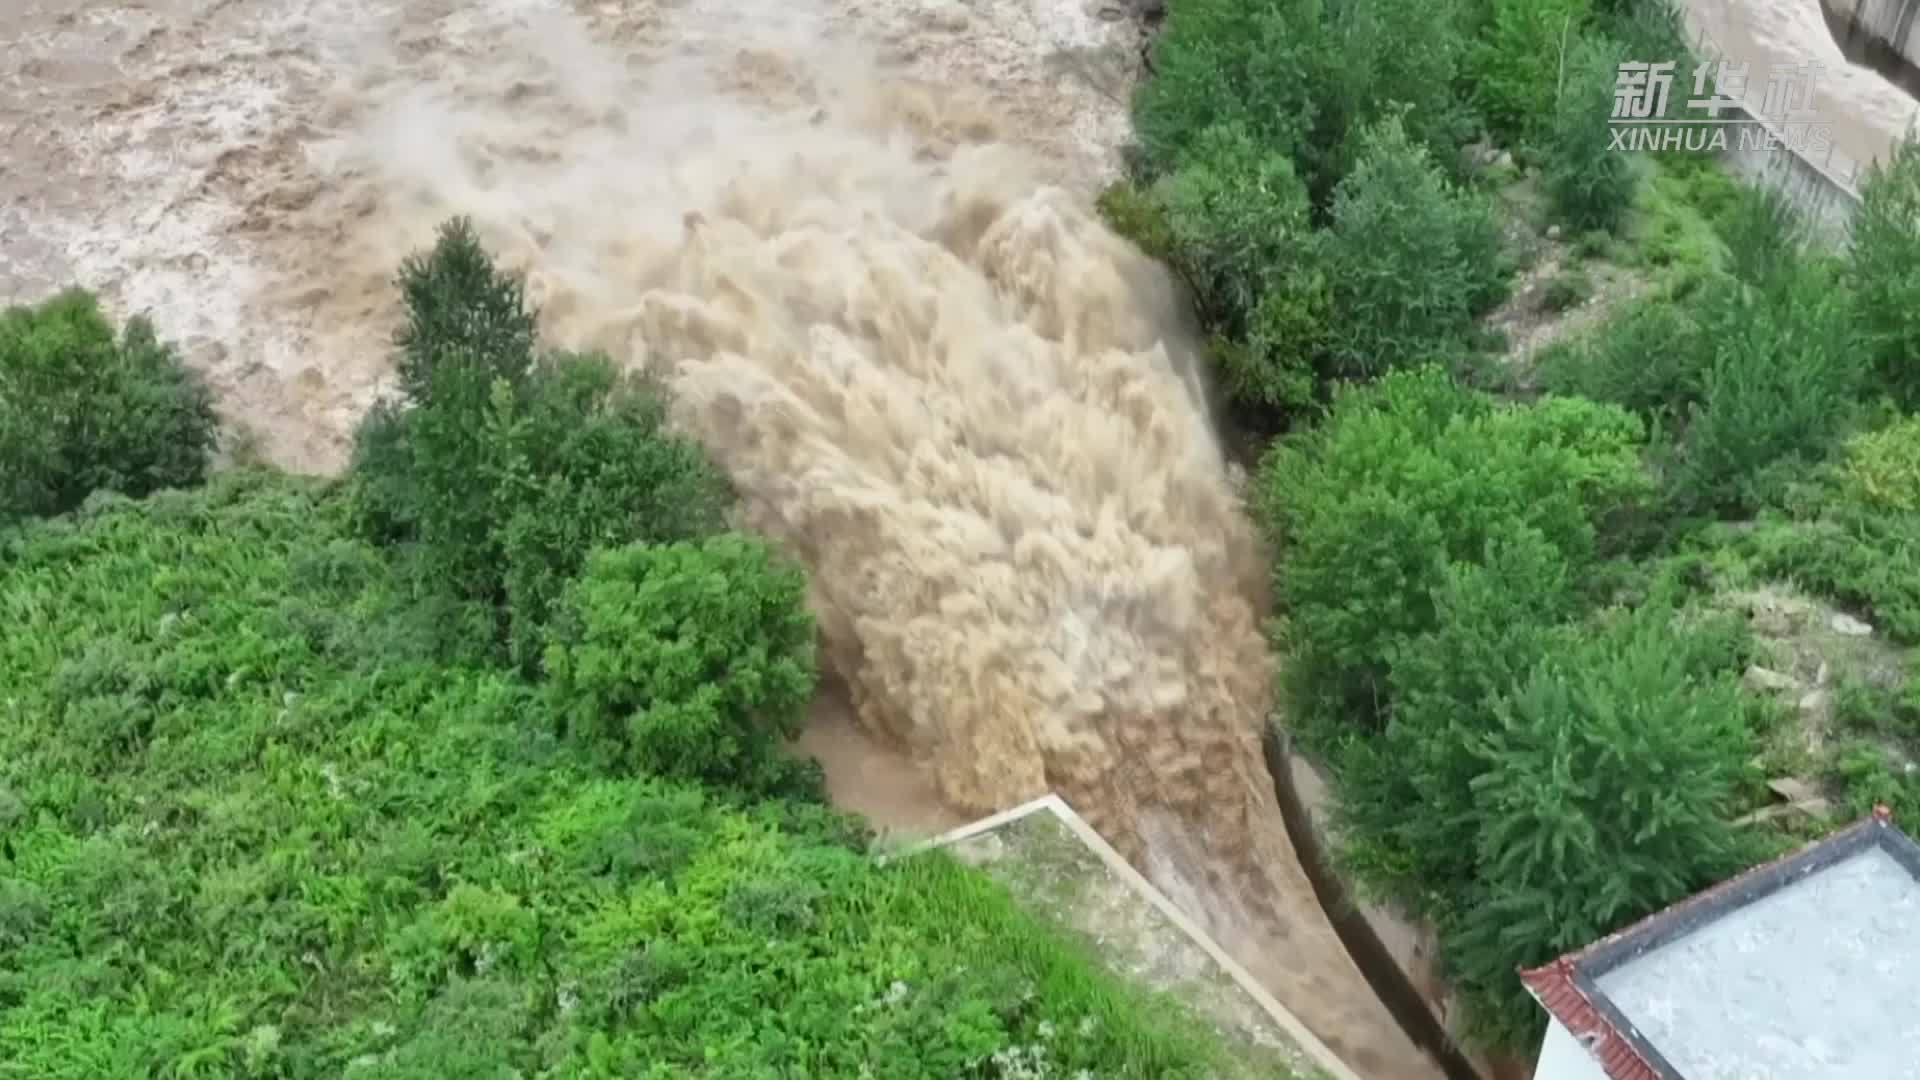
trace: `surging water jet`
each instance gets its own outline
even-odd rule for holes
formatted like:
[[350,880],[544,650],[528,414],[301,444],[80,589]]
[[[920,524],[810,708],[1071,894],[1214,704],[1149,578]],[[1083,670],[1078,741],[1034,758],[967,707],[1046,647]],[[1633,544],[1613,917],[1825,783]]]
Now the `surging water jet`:
[[1266,562],[1233,488],[1200,392],[1196,345],[1167,276],[1117,236],[961,97],[787,54],[722,49],[700,80],[679,62],[669,78],[614,80],[600,57],[592,94],[577,90],[548,50],[513,47],[510,38],[438,76],[411,64],[361,105],[369,126],[346,133],[337,177],[379,208],[354,230],[371,289],[392,263],[395,237],[418,244],[447,216],[468,214],[505,265],[522,272],[556,344],[605,351],[669,385],[675,423],[701,440],[742,492],[744,524],[772,536],[808,567],[825,660],[848,691],[862,725],[912,749],[955,809],[984,814],[1051,791],[1061,794],[1363,1075],[1384,1079],[1437,1075],[1374,999],[1318,907],[1280,818],[1258,742],[1270,705],[1271,662],[1259,627]]

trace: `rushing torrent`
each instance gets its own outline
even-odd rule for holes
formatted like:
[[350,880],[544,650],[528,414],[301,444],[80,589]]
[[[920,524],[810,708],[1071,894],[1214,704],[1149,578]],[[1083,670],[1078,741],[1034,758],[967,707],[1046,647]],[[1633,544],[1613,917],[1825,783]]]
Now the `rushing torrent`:
[[[1008,137],[1035,117],[1006,114],[931,81],[876,76],[799,15],[808,5],[734,4],[711,16],[638,5],[624,55],[582,20],[497,4],[408,14],[397,32],[334,40],[343,75],[312,89],[321,104],[279,137],[304,149],[250,178],[242,221],[275,261],[266,308],[301,313],[324,380],[373,351],[391,313],[391,269],[451,214],[468,214],[503,264],[521,273],[555,344],[602,350],[669,383],[676,422],[706,445],[743,491],[745,523],[774,537],[809,568],[825,656],[867,728],[911,749],[955,809],[982,814],[1055,790],[1221,940],[1339,1055],[1374,1080],[1435,1075],[1375,1001],[1321,914],[1284,833],[1256,739],[1269,703],[1270,663],[1259,629],[1264,560],[1233,490],[1194,367],[1195,347],[1165,276],[1091,215],[1075,148],[1040,154]],[[364,337],[319,335],[333,326],[366,326]]]

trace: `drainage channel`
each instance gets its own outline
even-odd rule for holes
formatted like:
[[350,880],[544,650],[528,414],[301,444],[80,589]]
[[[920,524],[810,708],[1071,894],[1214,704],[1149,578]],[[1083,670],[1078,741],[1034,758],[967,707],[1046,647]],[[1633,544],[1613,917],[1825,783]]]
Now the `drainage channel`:
[[1371,988],[1413,1043],[1429,1054],[1449,1080],[1484,1080],[1432,1010],[1357,906],[1334,871],[1320,840],[1318,830],[1294,786],[1290,765],[1293,756],[1289,736],[1270,727],[1263,740],[1266,763],[1290,839],[1319,902],[1340,939]]

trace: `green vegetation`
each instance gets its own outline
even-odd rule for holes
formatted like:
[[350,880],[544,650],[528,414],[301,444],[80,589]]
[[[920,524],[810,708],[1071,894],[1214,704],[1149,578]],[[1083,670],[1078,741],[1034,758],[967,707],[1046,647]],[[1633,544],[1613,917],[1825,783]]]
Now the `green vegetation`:
[[[1540,115],[1552,118],[1542,138],[1547,164],[1545,182],[1556,216],[1571,228],[1612,232],[1620,227],[1634,201],[1639,183],[1633,159],[1610,149],[1608,125],[1618,64],[1627,58],[1624,49],[1607,38],[1577,40],[1564,59],[1565,68],[1555,97],[1537,105]],[[1517,0],[1504,0],[1511,7],[1527,6]]]
[[1585,272],[1575,269],[1561,272],[1548,281],[1544,291],[1543,304],[1549,311],[1563,312],[1583,304],[1592,297],[1594,290],[1592,279]]
[[1920,140],[1910,134],[1896,146],[1888,159],[1876,163],[1862,189],[1862,205],[1853,222],[1847,280],[1859,296],[1859,306],[1882,384],[1906,410],[1920,409],[1920,309],[1920,209]]
[[1481,7],[1483,24],[1470,49],[1465,81],[1472,87],[1473,102],[1490,133],[1509,145],[1538,144],[1555,118],[1569,67],[1568,50],[1581,44],[1590,13],[1587,0],[1490,0]]
[[181,363],[175,351],[159,342],[145,318],[130,319],[118,338],[90,295],[72,290],[33,308],[15,307],[0,314],[0,526],[20,517],[58,514],[75,508],[94,490],[110,490],[137,497],[165,488],[192,486],[204,477],[218,426],[208,390]]
[[1341,375],[1373,375],[1393,368],[1447,358],[1466,341],[1473,318],[1501,299],[1505,290],[1497,227],[1490,203],[1449,183],[1426,149],[1411,141],[1397,117],[1358,132],[1356,165],[1334,191],[1326,255],[1334,309],[1342,314],[1333,341],[1333,368]]
[[554,702],[575,738],[601,745],[608,761],[644,774],[691,778],[761,790],[780,787],[779,746],[796,735],[816,681],[813,620],[804,607],[805,581],[799,570],[778,564],[760,540],[733,535],[667,545],[634,545],[595,554],[571,594],[566,617],[545,654]]
[[656,390],[616,370],[605,357],[536,353],[535,315],[524,306],[519,284],[495,271],[467,222],[448,224],[433,252],[407,260],[399,279],[410,317],[398,336],[402,398],[377,408],[361,427],[353,471],[357,522],[367,539],[404,548],[421,588],[497,622],[498,645],[513,661],[532,673],[545,645],[544,629],[559,596],[593,548],[699,538],[719,531],[729,496],[725,481],[692,443],[663,435],[664,407]]
[[[1797,825],[1735,825],[1768,799],[1755,762],[1822,778],[1846,813],[1879,799],[1920,808],[1920,732],[1912,679],[1840,688],[1833,748],[1810,757],[1798,713],[1825,709],[1818,693],[1785,709],[1741,686],[1742,671],[1808,645],[1752,630],[1733,595],[1772,582],[1847,608],[1894,642],[1920,645],[1920,434],[1913,419],[1920,270],[1920,144],[1910,142],[1871,178],[1850,246],[1835,253],[1777,196],[1738,185],[1709,155],[1672,151],[1635,157],[1610,150],[1608,124],[1619,61],[1672,59],[1692,73],[1673,10],[1658,0],[1441,0],[1399,29],[1348,37],[1359,4],[1189,2],[1175,6],[1136,104],[1145,168],[1102,202],[1112,223],[1195,285],[1212,359],[1243,423],[1281,435],[1262,458],[1251,502],[1271,545],[1284,722],[1333,772],[1343,863],[1361,886],[1433,920],[1472,1035],[1488,1048],[1532,1049],[1543,1021],[1513,972],[1578,946],[1804,837]],[[1575,258],[1606,261],[1547,279],[1538,307],[1551,314],[1586,303],[1598,281],[1638,285],[1624,305],[1602,295],[1597,325],[1525,359],[1486,356],[1502,338],[1480,323],[1550,225],[1570,235]],[[1348,77],[1401,50],[1454,82],[1358,93]],[[1194,173],[1241,176],[1232,201],[1206,210],[1211,230],[1168,224],[1197,203],[1173,197]],[[1467,385],[1513,389],[1524,400],[1504,403]]]
[[1257,510],[1276,549],[1288,552],[1275,571],[1276,599],[1284,613],[1301,703],[1317,717],[1362,719],[1379,711],[1391,662],[1407,641],[1438,626],[1441,614],[1427,588],[1455,564],[1476,563],[1501,543],[1537,539],[1571,572],[1596,558],[1598,519],[1626,508],[1651,489],[1639,463],[1640,424],[1624,411],[1571,397],[1534,406],[1505,405],[1456,385],[1441,369],[1429,368],[1389,375],[1370,387],[1341,392],[1324,424],[1278,443],[1262,463],[1257,482]]
[[[815,686],[804,577],[754,537],[724,531],[725,489],[697,449],[662,432],[659,393],[620,378],[603,359],[536,354],[534,317],[459,222],[400,278],[412,319],[400,339],[404,399],[369,416],[352,475],[327,484],[243,469],[140,500],[99,492],[66,514],[0,530],[0,893],[0,1077],[240,1076],[359,1077],[1222,1076],[1225,1046],[1184,1004],[1116,980],[1082,940],[1016,906],[1002,887],[939,854],[875,863],[862,827],[819,802],[817,773],[782,750]],[[106,404],[180,385],[144,329],[117,350],[83,299],[9,319],[33,362],[101,387]],[[116,432],[73,431],[64,452],[113,465],[99,484],[137,474],[182,484],[199,475]],[[32,382],[20,414],[40,416],[65,388]]]

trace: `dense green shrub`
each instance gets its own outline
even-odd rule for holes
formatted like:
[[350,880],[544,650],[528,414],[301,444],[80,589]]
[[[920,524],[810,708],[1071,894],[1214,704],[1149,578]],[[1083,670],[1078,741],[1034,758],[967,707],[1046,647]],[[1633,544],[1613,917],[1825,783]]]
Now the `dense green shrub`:
[[1488,202],[1449,183],[1424,149],[1410,141],[1399,119],[1389,119],[1363,132],[1357,164],[1335,192],[1326,243],[1326,265],[1336,322],[1331,345],[1335,370],[1344,375],[1365,375],[1450,357],[1465,341],[1475,315],[1499,301],[1508,269],[1501,263],[1498,227]]
[[1740,871],[1769,852],[1754,838],[1734,829],[1735,794],[1752,753],[1753,736],[1732,672],[1703,665],[1668,612],[1653,606],[1596,632],[1572,636],[1490,707],[1491,730],[1469,744],[1483,771],[1449,802],[1421,804],[1418,816],[1438,823],[1466,819],[1469,829],[1437,827],[1424,840],[1435,843],[1468,841],[1475,866],[1473,887],[1454,892],[1454,904],[1441,920],[1447,971],[1467,1004],[1468,1028],[1485,1043],[1516,1050],[1535,1045],[1545,1020],[1514,972],[1547,962]]
[[1767,292],[1732,282],[1705,291],[1697,304],[1711,352],[1701,370],[1699,400],[1692,405],[1667,479],[1675,506],[1702,513],[1748,513],[1782,495],[1786,481],[1818,462],[1852,427],[1867,374],[1867,360],[1855,332],[1848,301],[1818,275],[1801,275]]
[[1819,257],[1809,248],[1806,225],[1786,195],[1775,187],[1743,185],[1716,216],[1716,225],[1725,245],[1727,272],[1767,294],[1794,287],[1794,278],[1810,273],[1806,263]]
[[[1581,37],[1569,50],[1564,78],[1551,112],[1551,129],[1545,134],[1546,163],[1543,182],[1557,218],[1576,230],[1617,230],[1634,203],[1639,182],[1632,157],[1610,149],[1609,119],[1618,64],[1627,58],[1618,44],[1604,36]],[[1528,6],[1521,0],[1514,0],[1516,9]]]
[[515,662],[529,668],[538,660],[551,607],[590,549],[639,541],[664,542],[698,537],[721,529],[730,496],[724,480],[694,444],[667,434],[660,389],[617,370],[605,357],[534,353],[533,316],[523,307],[520,283],[495,269],[463,220],[445,226],[432,253],[408,260],[400,278],[410,320],[400,335],[403,398],[374,408],[358,431],[354,465],[356,518],[365,537],[409,549],[427,583],[457,599],[496,609],[501,643]]
[[1537,361],[1539,383],[1550,392],[1579,396],[1623,406],[1651,422],[1670,422],[1683,416],[1700,398],[1704,367],[1711,352],[1709,335],[1688,306],[1657,299],[1628,306],[1581,339],[1556,345],[1542,352]]
[[[1486,1045],[1517,1047],[1538,1036],[1538,1013],[1514,977],[1515,967],[1549,960],[1740,866],[1754,850],[1719,823],[1749,754],[1752,718],[1733,681],[1750,651],[1745,624],[1735,616],[1682,613],[1678,578],[1656,581],[1625,616],[1617,609],[1586,618],[1574,564],[1539,530],[1508,520],[1475,561],[1456,561],[1435,572],[1430,626],[1390,649],[1386,724],[1376,733],[1350,732],[1333,754],[1341,860],[1363,889],[1434,920],[1442,928],[1443,962],[1465,995],[1472,1033]],[[1609,886],[1606,858],[1628,854],[1627,869]],[[1694,774],[1702,783],[1677,796],[1671,788]],[[1488,905],[1499,901],[1500,920],[1488,920]],[[1593,859],[1578,871],[1559,861]]]
[[604,357],[560,355],[542,359],[510,418],[496,413],[497,451],[492,524],[503,557],[505,595],[510,618],[509,653],[517,663],[530,664],[543,646],[541,631],[563,589],[577,574],[587,551],[635,541],[662,543],[700,538],[722,529],[732,497],[728,483],[693,441],[667,434],[663,393],[652,384],[618,371]]
[[1140,85],[1133,104],[1134,128],[1152,172],[1171,172],[1205,130],[1232,124],[1285,155],[1300,153],[1323,105],[1314,97],[1326,59],[1317,0],[1191,0],[1171,6],[1153,50],[1154,77]]
[[1314,260],[1306,191],[1285,154],[1262,146],[1243,128],[1226,124],[1202,132],[1178,167],[1154,189],[1163,211],[1173,263],[1192,288],[1204,324],[1214,330],[1243,337],[1263,296],[1289,266]]
[[1847,281],[1859,296],[1859,309],[1881,385],[1907,409],[1920,409],[1920,137],[1909,135],[1895,147],[1888,158],[1874,165],[1862,187],[1860,208],[1852,220]]
[[1464,14],[1459,0],[1370,0],[1364,3],[1329,3],[1325,5],[1334,51],[1322,56],[1327,90],[1320,91],[1315,100],[1336,102],[1316,132],[1317,163],[1309,163],[1310,188],[1320,206],[1363,154],[1365,130],[1391,117],[1399,117],[1409,138],[1457,180],[1463,160],[1458,153],[1474,127],[1469,109],[1456,93],[1469,40],[1464,31]]
[[1850,440],[1846,450],[1841,497],[1864,513],[1920,513],[1920,417],[1908,417],[1878,431],[1864,433]]
[[1920,468],[1920,422],[1906,419],[1878,432],[1854,437],[1837,468],[1819,471],[1800,497],[1789,500],[1784,512],[1767,513],[1753,529],[1710,531],[1704,542],[1737,552],[1761,575],[1794,581],[1804,588],[1865,614],[1881,632],[1902,643],[1920,643],[1920,549],[1913,541],[1920,533],[1920,510],[1912,478]]
[[1296,410],[1311,402],[1317,365],[1326,342],[1329,296],[1318,263],[1318,243],[1309,225],[1307,192],[1284,154],[1262,149],[1244,129],[1224,125],[1203,132],[1179,167],[1153,189],[1166,228],[1168,261],[1192,288],[1201,321],[1214,342],[1210,354],[1227,390],[1238,403],[1261,410]]
[[940,855],[878,865],[861,853],[861,830],[822,807],[778,800],[745,805],[655,778],[608,777],[589,756],[556,738],[544,695],[506,672],[429,663],[397,616],[410,608],[388,559],[352,535],[341,502],[314,484],[235,472],[194,493],[95,501],[82,512],[0,538],[0,703],[0,1075],[66,1080],[140,1076],[363,1076],[399,1080],[507,1076],[883,1076],[922,1080],[993,1074],[992,1055],[1019,1052],[1057,1074],[1203,1078],[1223,1074],[1216,1045],[1180,1001],[1143,995],[1013,903],[994,883]]
[[1582,28],[1589,14],[1589,0],[1491,0],[1483,25],[1467,53],[1464,77],[1472,89],[1472,103],[1490,132],[1508,146],[1540,142],[1553,125],[1567,55],[1582,38]]
[[805,607],[805,575],[777,561],[759,540],[731,533],[701,541],[658,546],[635,545],[592,555],[545,654],[551,697],[573,735],[597,746],[607,758],[642,773],[714,782],[761,790],[777,787],[784,775],[779,748],[797,734],[816,681],[813,619]]
[[1297,688],[1310,711],[1359,719],[1377,715],[1385,700],[1390,661],[1403,643],[1436,627],[1438,616],[1430,590],[1453,564],[1479,561],[1490,543],[1534,530],[1577,571],[1595,556],[1600,519],[1633,503],[1650,489],[1638,457],[1642,426],[1618,408],[1558,397],[1534,406],[1505,405],[1457,386],[1438,368],[1390,374],[1374,386],[1341,391],[1329,418],[1315,430],[1281,441],[1262,460],[1255,494],[1256,512],[1281,558],[1274,577]]
[[[1537,530],[1517,526],[1490,538],[1479,560],[1446,564],[1429,593],[1434,614],[1430,627],[1390,646],[1385,694],[1392,707],[1378,736],[1350,738],[1337,756],[1337,814],[1344,843],[1341,858],[1363,887],[1424,912],[1447,910],[1452,891],[1474,880],[1474,835],[1467,819],[1405,813],[1408,806],[1460,807],[1469,802],[1472,782],[1485,768],[1472,752],[1473,741],[1491,730],[1490,704],[1513,687],[1570,631],[1560,628],[1577,610],[1578,593],[1567,558]],[[1438,829],[1449,830],[1443,842],[1433,842]]]
[[13,307],[0,314],[0,524],[14,517],[57,514],[75,508],[94,490],[110,490],[136,497],[167,487],[186,487],[201,483],[218,434],[210,392],[141,316],[128,321],[118,340],[92,295],[72,289],[36,307]]
[[1452,163],[1468,129],[1467,114],[1454,92],[1464,43],[1457,3],[1422,0],[1387,0],[1366,4],[1327,4],[1314,0],[1193,0],[1173,6],[1154,49],[1155,77],[1143,84],[1134,101],[1135,129],[1152,173],[1173,170],[1206,130],[1220,123],[1237,124],[1262,144],[1292,157],[1317,206],[1323,206],[1354,160],[1353,133],[1395,111],[1403,113],[1407,130],[1440,161]]

